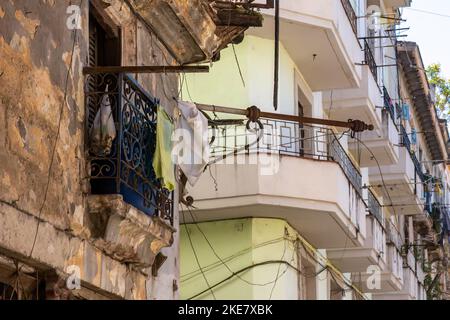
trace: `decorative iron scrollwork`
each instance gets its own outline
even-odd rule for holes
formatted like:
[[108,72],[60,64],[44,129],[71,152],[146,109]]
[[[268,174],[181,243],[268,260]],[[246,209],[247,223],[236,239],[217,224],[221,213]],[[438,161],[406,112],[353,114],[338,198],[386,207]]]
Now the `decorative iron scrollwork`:
[[160,181],[156,179],[152,164],[154,154],[156,147],[157,100],[149,95],[133,78],[125,74],[96,74],[87,76],[85,85],[86,107],[86,132],[88,137],[96,114],[100,107],[102,98],[106,93],[106,87],[111,101],[112,112],[118,133],[109,155],[102,157],[89,153],[91,187],[94,194],[122,194],[125,201],[151,216],[158,216],[173,222],[173,194],[162,188]]

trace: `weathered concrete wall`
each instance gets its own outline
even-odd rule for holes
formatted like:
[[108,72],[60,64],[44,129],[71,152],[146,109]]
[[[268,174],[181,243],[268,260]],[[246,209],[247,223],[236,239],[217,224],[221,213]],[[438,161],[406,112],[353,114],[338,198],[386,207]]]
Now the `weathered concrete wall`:
[[[69,15],[65,12],[73,0],[17,0],[0,2],[0,230],[0,253],[20,259],[24,259],[36,268],[64,271],[71,265],[80,266],[83,281],[117,297],[137,299],[177,298],[177,290],[173,290],[178,279],[178,237],[174,236],[174,245],[163,252],[169,257],[156,278],[151,278],[150,270],[131,270],[124,264],[112,258],[90,238],[87,198],[89,192],[84,147],[84,129],[85,117],[83,64],[87,63],[88,11],[88,0],[83,1],[82,11],[82,28],[77,34],[70,73],[65,90],[73,43],[73,33],[65,26]],[[122,29],[124,65],[151,65],[174,62],[163,47],[136,18],[129,14],[116,19]],[[151,75],[138,77],[140,84],[167,105],[175,103],[172,98],[178,94],[178,80],[176,76]],[[47,196],[45,191],[52,157],[53,162]],[[54,158],[52,154],[59,129],[59,133]],[[36,244],[30,258],[37,229],[38,233]],[[61,125],[59,123],[61,106],[62,110]]]
[[[69,65],[73,38],[66,26],[66,10],[68,1],[31,1],[20,0],[2,2],[0,11],[4,12],[0,21],[0,69],[3,74],[0,80],[0,108],[1,112],[0,151],[0,160],[2,167],[0,174],[0,194],[1,200],[37,216],[43,201],[51,156],[58,129],[58,122],[61,106],[64,105],[60,136],[56,150],[47,199],[41,217],[62,229],[69,229],[72,221],[82,214],[83,202],[82,183],[84,175],[83,150],[82,136],[84,119],[82,64],[86,57],[84,34],[79,32],[73,58],[73,70],[68,82],[67,103],[63,102],[65,81]],[[27,245],[31,247],[32,241]]]

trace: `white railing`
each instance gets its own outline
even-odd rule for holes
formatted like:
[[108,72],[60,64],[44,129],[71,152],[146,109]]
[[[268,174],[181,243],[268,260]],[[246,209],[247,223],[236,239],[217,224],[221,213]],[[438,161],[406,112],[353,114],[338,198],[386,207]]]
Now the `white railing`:
[[403,262],[403,258],[400,251],[394,246],[389,244],[388,249],[388,265],[392,273],[399,281],[403,282],[404,276]]
[[387,242],[394,245],[398,251],[400,251],[402,247],[402,240],[401,236],[399,232],[396,228],[392,221],[387,221],[386,227],[387,233]]
[[373,235],[373,244],[376,251],[384,257],[385,257],[387,253],[386,234],[385,230],[378,220],[377,219],[373,219],[372,229]]

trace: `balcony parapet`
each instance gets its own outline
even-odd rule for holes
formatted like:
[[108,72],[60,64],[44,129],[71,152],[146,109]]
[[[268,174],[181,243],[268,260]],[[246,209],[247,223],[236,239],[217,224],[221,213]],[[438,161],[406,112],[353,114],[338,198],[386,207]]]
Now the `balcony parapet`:
[[[124,200],[149,216],[157,216],[164,220],[173,222],[173,194],[162,187],[161,183],[155,176],[152,163],[155,150],[156,140],[157,106],[159,102],[144,90],[133,78],[126,74],[93,74],[87,76],[85,89],[86,107],[86,135],[87,155],[91,193],[100,195],[121,194]],[[93,150],[90,135],[95,119],[106,97],[109,101],[116,133],[114,138],[110,143],[110,149],[102,153]]]

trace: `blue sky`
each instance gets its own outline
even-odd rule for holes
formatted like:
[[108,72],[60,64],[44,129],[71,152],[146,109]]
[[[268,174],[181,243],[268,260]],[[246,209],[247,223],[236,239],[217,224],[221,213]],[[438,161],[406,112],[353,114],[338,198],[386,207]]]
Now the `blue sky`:
[[[403,12],[407,22],[403,23],[401,27],[410,27],[410,30],[405,33],[409,35],[405,40],[418,42],[425,65],[428,65],[435,62],[442,64],[444,75],[450,79],[450,0],[413,0],[411,9],[405,8]],[[432,12],[437,14],[430,14],[422,11]],[[401,41],[406,38],[400,38]]]

